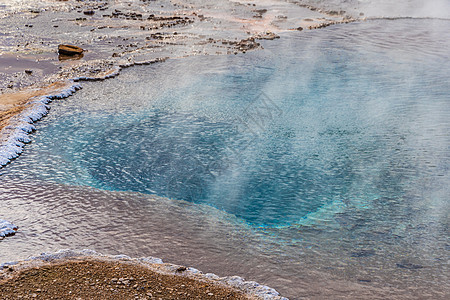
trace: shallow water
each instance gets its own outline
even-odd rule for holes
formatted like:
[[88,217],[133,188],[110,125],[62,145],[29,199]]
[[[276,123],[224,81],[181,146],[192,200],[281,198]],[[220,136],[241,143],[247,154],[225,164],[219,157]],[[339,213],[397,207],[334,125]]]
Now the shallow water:
[[[162,64],[125,70],[118,78],[100,83],[89,83],[73,97],[53,103],[50,115],[38,124],[33,140],[20,158],[1,171],[1,217],[21,226],[18,235],[1,242],[1,261],[59,248],[88,248],[109,253],[123,253],[133,256],[153,255],[178,263],[188,264],[223,275],[236,274],[273,286],[288,297],[333,297],[350,290],[380,296],[390,292],[393,297],[445,298],[448,293],[449,157],[449,81],[450,77],[448,21],[436,20],[387,20],[330,27],[322,30],[286,35],[277,41],[264,42],[265,50],[234,56],[200,57],[169,61]],[[322,287],[317,279],[331,277]]]

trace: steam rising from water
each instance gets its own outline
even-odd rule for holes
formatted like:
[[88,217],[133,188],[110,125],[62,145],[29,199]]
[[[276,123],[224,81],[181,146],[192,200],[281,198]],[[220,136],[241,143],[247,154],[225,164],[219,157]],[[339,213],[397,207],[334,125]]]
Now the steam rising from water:
[[354,17],[367,17],[371,18],[376,17],[401,17],[424,18],[442,18],[446,19],[450,18],[450,1],[446,0],[398,0],[394,1],[388,0],[302,0],[298,1],[293,1],[304,4],[307,4],[327,10],[333,10],[339,12],[344,11]]
[[[46,247],[85,246],[104,252],[120,251],[135,256],[155,255],[175,262],[184,259],[202,269],[244,275],[273,286],[291,297],[310,296],[317,286],[306,287],[311,270],[326,272],[346,279],[361,288],[357,282],[364,282],[372,294],[406,296],[428,292],[436,299],[448,293],[448,224],[449,102],[448,22],[440,20],[386,20],[330,28],[282,38],[279,43],[267,43],[265,52],[255,52],[244,56],[218,57],[173,61],[150,68],[137,68],[127,71],[118,78],[101,84],[89,85],[73,98],[53,104],[50,116],[41,123],[32,143],[22,157],[3,171],[2,202],[10,220],[27,230],[21,240],[7,238],[3,253],[12,257],[18,246],[33,254]],[[238,131],[233,123],[259,96],[262,90],[282,111],[282,116],[268,120],[252,144],[242,149],[238,142],[252,135],[247,131]],[[239,150],[240,157],[230,169],[224,162],[226,146]],[[197,199],[183,189],[187,183],[200,188]],[[164,175],[175,172],[175,182],[168,191]],[[204,165],[209,159],[216,163],[207,165],[215,180],[205,179]],[[171,200],[143,194],[153,192],[181,200]],[[89,186],[112,191],[103,191],[74,185]],[[325,290],[334,294],[336,286]],[[249,225],[270,225],[263,228]],[[34,243],[25,243],[30,236]]]
[[428,18],[441,18],[450,19],[450,1],[446,0],[429,0],[425,1],[421,0],[402,0],[398,1],[380,0],[360,0],[360,4],[363,12],[364,11],[367,17],[405,17]]

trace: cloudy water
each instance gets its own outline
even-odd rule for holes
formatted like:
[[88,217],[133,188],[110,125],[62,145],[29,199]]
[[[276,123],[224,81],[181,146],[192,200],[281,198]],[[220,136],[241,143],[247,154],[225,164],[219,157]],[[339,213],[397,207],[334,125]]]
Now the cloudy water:
[[288,297],[338,297],[352,291],[360,295],[445,299],[448,295],[449,207],[449,151],[450,95],[449,22],[444,20],[380,20],[329,27],[325,29],[285,35],[279,40],[263,42],[264,50],[234,56],[207,56],[168,61],[157,65],[127,69],[117,78],[100,83],[88,83],[73,97],[52,103],[51,114],[37,124],[37,130],[21,157],[2,170],[0,178],[1,204],[0,217],[20,226],[19,234],[0,242],[0,260],[4,261],[61,248],[88,248],[107,253],[122,253],[133,256],[154,255],[175,263],[187,264],[222,275],[234,274],[272,286]]

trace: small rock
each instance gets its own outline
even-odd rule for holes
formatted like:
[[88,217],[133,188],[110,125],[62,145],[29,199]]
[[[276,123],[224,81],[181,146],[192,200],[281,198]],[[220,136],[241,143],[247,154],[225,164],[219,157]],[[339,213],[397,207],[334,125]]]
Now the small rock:
[[177,267],[176,272],[182,272],[187,270],[188,269],[184,266],[182,266],[178,268]]

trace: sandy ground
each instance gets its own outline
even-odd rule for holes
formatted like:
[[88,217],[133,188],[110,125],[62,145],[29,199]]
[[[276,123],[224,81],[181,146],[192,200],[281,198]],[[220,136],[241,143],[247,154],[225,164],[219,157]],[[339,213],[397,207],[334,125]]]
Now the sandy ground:
[[12,278],[0,283],[0,293],[3,299],[137,299],[251,299],[241,291],[217,285],[210,282],[203,282],[177,275],[165,275],[152,271],[145,267],[118,262],[110,262],[87,259],[79,261],[71,261],[35,268],[26,269],[16,273]]
[[124,256],[106,256],[87,250],[81,251],[63,250],[56,253],[42,255],[25,261],[3,264],[0,273],[0,294],[2,300],[11,299],[243,299],[286,299],[279,296],[277,292],[272,289],[244,281],[238,277],[227,277],[221,278],[213,274],[204,274],[198,270],[182,266],[164,263],[160,260],[152,257],[148,258],[134,259]]
[[57,94],[61,91],[66,89],[72,84],[67,81],[58,81],[48,85],[41,88],[30,88],[26,89],[13,93],[6,93],[0,95],[0,130],[9,125],[10,119],[14,116],[21,113],[26,107],[27,103],[33,98],[52,94]]
[[121,299],[248,299],[242,292],[224,288],[175,275],[171,276],[158,274],[143,267],[129,265],[117,262],[116,263],[90,260],[72,261],[44,267],[20,271],[11,279],[4,282],[0,285],[0,291],[3,299],[19,299],[23,298],[50,299],[104,299],[108,298]]

